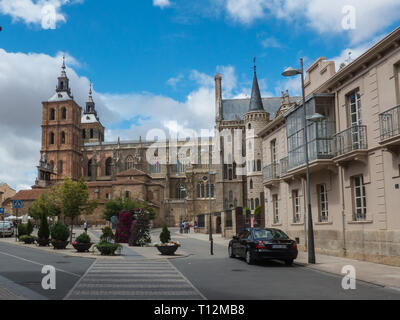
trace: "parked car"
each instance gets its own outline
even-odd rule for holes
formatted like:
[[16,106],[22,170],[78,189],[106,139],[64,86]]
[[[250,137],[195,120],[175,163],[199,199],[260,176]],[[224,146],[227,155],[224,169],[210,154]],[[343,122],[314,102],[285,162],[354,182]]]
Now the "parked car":
[[278,229],[266,228],[267,229],[253,228],[249,228],[237,236],[233,237],[229,244],[229,257],[233,258],[237,257],[244,258],[248,264],[252,264],[258,260],[281,260],[285,262],[285,264],[289,266],[293,264],[294,260],[297,259],[298,253],[297,245],[296,241],[292,240],[282,231]]
[[14,234],[14,230],[12,225],[8,222],[0,222],[0,237],[12,237]]

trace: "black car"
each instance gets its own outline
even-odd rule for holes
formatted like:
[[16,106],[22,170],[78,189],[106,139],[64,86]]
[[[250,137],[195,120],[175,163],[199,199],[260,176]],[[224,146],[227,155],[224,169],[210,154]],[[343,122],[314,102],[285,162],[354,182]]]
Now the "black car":
[[288,265],[292,265],[294,260],[297,258],[298,254],[297,243],[289,238],[284,232],[278,229],[266,228],[267,229],[255,228],[248,228],[237,236],[233,237],[229,244],[229,255],[231,258],[240,257],[245,259],[248,264],[253,264],[255,261],[267,259],[272,260],[282,260]]

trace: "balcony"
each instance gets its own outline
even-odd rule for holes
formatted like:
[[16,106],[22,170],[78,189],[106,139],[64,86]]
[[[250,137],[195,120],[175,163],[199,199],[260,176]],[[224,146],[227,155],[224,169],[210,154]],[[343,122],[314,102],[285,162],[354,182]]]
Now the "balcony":
[[379,115],[380,125],[380,144],[385,146],[391,151],[398,153],[400,152],[400,105],[389,110],[384,112]]
[[334,148],[335,156],[334,161],[339,164],[344,163],[351,161],[359,161],[364,162],[367,155],[368,148],[367,139],[367,126],[363,125],[356,125],[358,126],[353,126],[335,135],[333,140],[334,144]]
[[264,167],[263,172],[263,184],[267,187],[271,187],[279,183],[280,173],[279,168],[280,170],[280,165],[276,163],[268,166]]

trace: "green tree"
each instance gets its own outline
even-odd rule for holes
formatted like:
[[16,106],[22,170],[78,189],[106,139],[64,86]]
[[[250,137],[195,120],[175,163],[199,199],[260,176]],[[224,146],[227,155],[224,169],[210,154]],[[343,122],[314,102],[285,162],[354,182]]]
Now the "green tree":
[[103,218],[107,221],[111,221],[112,216],[118,216],[120,212],[127,210],[132,212],[136,209],[143,209],[145,214],[146,212],[149,216],[150,220],[154,220],[156,218],[156,214],[154,208],[146,201],[132,200],[127,198],[123,199],[121,198],[112,199],[107,201],[104,207]]
[[29,210],[29,215],[33,217],[36,220],[42,219],[43,216],[47,218],[47,217],[60,216],[61,212],[61,208],[59,200],[57,194],[57,190],[58,186],[54,186],[48,191],[42,194],[32,205]]
[[123,211],[124,209],[124,205],[122,200],[120,198],[116,199],[112,199],[107,201],[104,206],[103,218],[107,221],[111,221],[111,219],[113,216],[117,216],[118,218],[119,213]]
[[160,235],[160,241],[164,244],[168,243],[171,239],[171,235],[169,230],[167,226],[165,225],[162,230],[161,234]]
[[64,216],[71,218],[70,242],[72,242],[73,227],[74,219],[82,215],[90,215],[97,208],[98,204],[97,200],[89,200],[89,191],[87,183],[81,178],[81,179],[77,181],[73,181],[69,178],[64,179],[64,183],[57,188],[57,197],[59,200],[61,207],[61,211]]
[[257,224],[260,224],[261,222],[261,206],[257,206],[254,212],[255,220]]

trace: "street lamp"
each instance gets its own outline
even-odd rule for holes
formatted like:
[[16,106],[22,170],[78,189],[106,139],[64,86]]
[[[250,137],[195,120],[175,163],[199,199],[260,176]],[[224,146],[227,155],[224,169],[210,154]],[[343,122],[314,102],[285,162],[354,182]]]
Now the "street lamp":
[[307,193],[308,220],[308,261],[311,265],[316,263],[315,253],[314,238],[313,223],[312,219],[311,198],[310,174],[309,169],[308,143],[307,120],[316,121],[320,120],[322,116],[316,114],[307,119],[306,106],[305,92],[304,77],[304,69],[303,58],[300,59],[301,69],[295,69],[291,67],[288,68],[281,74],[286,77],[290,77],[298,75],[301,75],[302,92],[303,106],[303,114],[304,136],[304,148],[306,167]]

